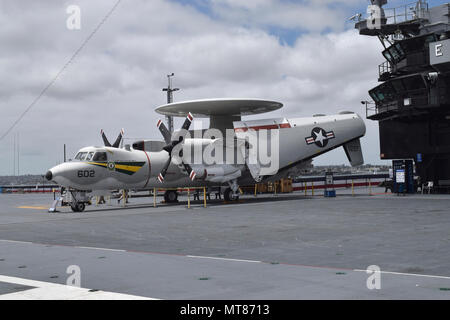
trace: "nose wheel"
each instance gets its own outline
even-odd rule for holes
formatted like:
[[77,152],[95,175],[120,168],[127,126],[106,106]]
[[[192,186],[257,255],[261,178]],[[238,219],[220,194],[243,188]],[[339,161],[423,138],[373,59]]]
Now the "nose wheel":
[[73,212],[83,212],[85,209],[85,204],[82,202],[77,202],[73,204],[71,204],[71,208]]

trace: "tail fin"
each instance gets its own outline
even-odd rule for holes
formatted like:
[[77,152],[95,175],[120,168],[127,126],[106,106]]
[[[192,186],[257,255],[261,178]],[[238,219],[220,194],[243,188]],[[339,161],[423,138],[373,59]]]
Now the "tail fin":
[[349,161],[352,166],[358,166],[364,164],[364,160],[361,147],[360,139],[356,139],[349,142],[343,145],[344,150]]

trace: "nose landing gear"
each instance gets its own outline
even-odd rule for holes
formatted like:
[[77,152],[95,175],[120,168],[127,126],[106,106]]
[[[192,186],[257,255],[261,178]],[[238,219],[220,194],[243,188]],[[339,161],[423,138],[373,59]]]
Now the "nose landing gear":
[[85,209],[85,203],[81,202],[78,202],[71,204],[71,208],[73,212],[83,212]]
[[83,212],[85,209],[87,204],[90,204],[90,197],[88,196],[87,195],[85,191],[67,190],[66,190],[62,188],[61,193],[62,199],[61,203],[63,206],[66,205],[70,205],[71,208],[73,212]]

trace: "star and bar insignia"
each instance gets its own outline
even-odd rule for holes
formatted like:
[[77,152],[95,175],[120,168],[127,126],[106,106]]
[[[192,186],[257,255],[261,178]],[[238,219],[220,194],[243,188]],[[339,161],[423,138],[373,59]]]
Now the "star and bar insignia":
[[312,129],[310,137],[306,137],[305,140],[307,145],[316,144],[318,147],[323,148],[328,145],[328,140],[336,138],[333,131],[328,131],[328,132],[323,129],[319,127],[316,127]]

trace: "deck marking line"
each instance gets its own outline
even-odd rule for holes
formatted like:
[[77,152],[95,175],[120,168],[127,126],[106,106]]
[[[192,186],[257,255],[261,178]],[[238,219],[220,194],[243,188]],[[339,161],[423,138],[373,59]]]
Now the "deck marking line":
[[215,257],[199,256],[187,255],[185,256],[191,258],[208,259],[217,260],[230,261],[241,262],[258,263],[262,263],[262,261],[250,260],[239,259],[225,258],[219,257]]
[[126,252],[126,250],[120,249],[114,249],[104,248],[92,247],[76,246],[74,248],[86,249],[97,250],[105,251],[122,252]]
[[[14,243],[25,244],[30,244],[46,246],[56,246],[74,248],[100,250],[119,252],[139,253],[144,254],[166,255],[173,256],[179,256],[192,258],[207,259],[229,261],[243,262],[256,263],[262,263],[271,264],[271,262],[253,260],[237,259],[217,257],[198,256],[192,255],[187,255],[167,253],[150,252],[142,251],[115,249],[92,247],[73,246],[67,245],[47,244],[31,242],[11,240],[0,239],[0,242]],[[325,269],[342,270],[360,272],[366,272],[367,270],[360,269],[340,268],[336,267],[318,266],[314,266],[298,264],[293,264],[280,262],[278,265],[296,266],[302,267],[315,268]],[[385,274],[422,277],[434,278],[450,280],[450,276],[428,275],[420,274],[404,273],[388,271],[380,271],[380,273]]]
[[0,295],[0,300],[13,299],[43,299],[47,300],[76,299],[88,300],[95,299],[116,299],[139,300],[158,300],[154,298],[118,293],[99,290],[100,291],[90,292],[91,289],[75,287],[57,283],[46,282],[14,277],[0,275],[0,282],[2,282],[32,287],[31,289],[2,295]]
[[[380,271],[381,274],[390,274],[395,275],[412,276],[421,277],[434,278],[450,280],[450,277],[448,276],[429,275],[421,274],[403,273],[398,272],[384,271]],[[361,272],[367,272],[367,270],[355,269],[352,271]]]
[[[309,268],[324,269],[340,270],[347,271],[355,271],[355,269],[349,268],[338,267],[322,266],[317,266],[300,264],[286,263],[280,262],[277,264],[282,265],[290,266],[303,267]],[[266,262],[264,263],[268,263],[272,264],[270,262]]]
[[11,240],[6,240],[0,239],[0,242],[16,243],[23,244],[35,244],[32,242],[21,241]]

